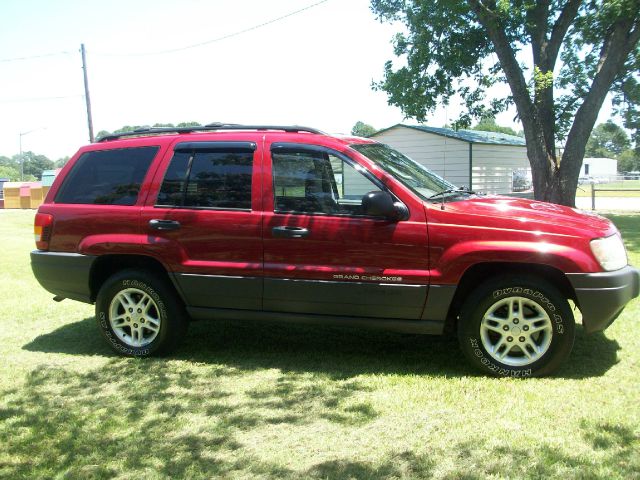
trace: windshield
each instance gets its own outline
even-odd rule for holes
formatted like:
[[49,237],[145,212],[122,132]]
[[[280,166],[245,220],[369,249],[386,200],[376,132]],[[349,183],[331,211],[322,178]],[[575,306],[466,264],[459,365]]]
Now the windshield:
[[422,165],[409,158],[397,151],[387,145],[381,144],[353,144],[351,147],[371,160],[392,176],[416,193],[423,199],[427,200],[432,196],[446,192],[453,195],[461,193],[456,186],[445,180]]

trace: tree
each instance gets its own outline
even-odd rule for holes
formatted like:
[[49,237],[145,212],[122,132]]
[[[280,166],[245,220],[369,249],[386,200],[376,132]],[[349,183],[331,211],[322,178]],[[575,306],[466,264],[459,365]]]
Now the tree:
[[630,67],[631,71],[635,73],[622,79],[618,82],[613,101],[616,111],[623,119],[623,124],[625,128],[632,131],[632,138],[635,145],[635,153],[636,157],[640,158],[640,55],[637,55]]
[[22,157],[18,154],[14,155],[10,158],[4,156],[0,156],[0,178],[9,178],[13,181],[34,181],[40,179],[44,170],[53,168],[53,162],[43,155],[38,155],[30,151],[22,153]]
[[97,133],[96,138],[99,139],[102,137],[114,134],[125,133],[133,132],[134,131],[138,129],[144,128],[149,126],[131,126],[127,125],[117,129],[112,132],[105,130],[101,130]]
[[[149,128],[149,125],[142,125],[131,126],[127,125],[117,129],[112,132],[104,130],[99,131],[95,138],[103,137],[108,135],[133,132],[140,129]],[[179,128],[197,126],[202,125],[198,122],[182,122],[175,125],[172,123],[155,123],[151,128],[170,128],[174,127]]]
[[0,156],[0,166],[9,167],[13,168],[18,167],[19,169],[19,160],[15,161],[17,160],[15,158],[18,156],[15,156],[11,158],[4,156]]
[[377,132],[377,129],[370,125],[364,123],[358,120],[354,125],[350,133],[355,136],[367,137]]
[[588,141],[586,147],[585,156],[590,157],[595,157],[618,158],[619,155],[630,147],[630,142],[627,133],[619,126],[609,120],[605,123],[599,125],[594,128]]
[[475,126],[471,127],[472,130],[503,133],[510,135],[518,136],[517,132],[511,128],[502,126],[496,124],[495,116],[491,115],[487,115],[480,120]]
[[62,168],[70,159],[70,157],[69,156],[65,156],[60,158],[54,162],[54,168]]
[[[30,151],[22,153],[22,161],[23,165],[22,169],[26,181],[27,177],[37,179],[42,177],[42,172],[45,170],[49,170],[54,168],[54,163],[44,155],[38,155]],[[20,155],[15,155],[13,158],[19,165],[21,161]]]
[[628,149],[621,153],[618,159],[618,167],[617,165],[618,172],[636,172],[640,171],[640,156],[633,149]]
[[4,165],[0,165],[0,178],[7,178],[11,181],[19,181],[20,179],[20,174],[19,170],[13,167]]
[[[371,0],[372,11],[383,21],[401,21],[406,25],[407,33],[397,34],[394,40],[395,54],[406,60],[406,64],[396,69],[391,61],[386,62],[383,80],[373,86],[388,93],[390,104],[399,106],[405,114],[420,121],[441,102],[447,103],[458,94],[463,100],[465,111],[457,123],[468,126],[473,118],[502,111],[515,104],[525,136],[536,198],[568,205],[574,205],[578,177],[587,141],[609,90],[617,91],[637,73],[634,67],[640,60],[640,2],[636,0],[465,0]],[[508,84],[511,95],[505,98],[489,98],[489,88],[499,83]],[[532,68],[523,66],[525,48],[531,48]],[[561,158],[557,154],[557,141],[565,141]]]

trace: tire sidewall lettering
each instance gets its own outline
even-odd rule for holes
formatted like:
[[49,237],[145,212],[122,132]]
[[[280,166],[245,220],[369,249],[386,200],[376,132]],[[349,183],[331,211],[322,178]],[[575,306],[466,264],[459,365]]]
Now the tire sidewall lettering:
[[528,288],[518,287],[511,287],[507,288],[494,290],[492,296],[495,301],[502,297],[506,297],[519,294],[526,296],[540,304],[547,310],[552,321],[555,326],[554,332],[561,335],[564,334],[564,321],[562,317],[559,313],[556,313],[558,310],[554,304],[543,294],[539,291]]
[[[153,348],[147,348],[154,344],[156,340],[152,341],[150,345],[143,348],[133,348],[122,343],[114,333],[108,319],[108,313],[102,309],[98,313],[98,323],[107,340],[116,351],[128,356],[148,356],[153,350]],[[113,294],[109,296],[109,301],[120,291],[129,288],[136,288],[148,294],[155,302],[159,310],[161,322],[160,327],[161,331],[157,338],[159,338],[163,331],[164,319],[168,318],[165,305],[160,296],[154,289],[144,282],[137,280],[129,280],[125,279],[120,282]],[[101,305],[101,307],[106,307],[106,305]]]
[[[469,304],[465,315],[471,315],[472,320],[463,324],[459,331],[464,337],[460,339],[467,355],[478,368],[494,376],[516,378],[536,376],[538,371],[544,371],[556,356],[556,352],[563,350],[566,343],[562,338],[565,333],[569,333],[568,341],[572,342],[573,326],[565,322],[568,305],[559,307],[557,302],[563,301],[563,297],[557,292],[550,290],[548,294],[532,285],[517,285],[507,286],[493,285],[500,288],[491,288],[488,284],[484,294],[480,293]],[[547,352],[532,363],[520,366],[512,366],[504,364],[490,355],[486,350],[479,336],[482,319],[490,307],[497,302],[510,297],[522,297],[534,301],[548,316],[552,326],[551,335],[551,343]],[[505,284],[510,280],[504,279]]]
[[468,339],[473,350],[474,355],[479,358],[481,364],[483,365],[492,372],[503,377],[507,376],[512,377],[529,377],[533,375],[532,369],[514,369],[510,367],[505,368],[494,363],[484,353],[479,347],[479,340],[472,337]]

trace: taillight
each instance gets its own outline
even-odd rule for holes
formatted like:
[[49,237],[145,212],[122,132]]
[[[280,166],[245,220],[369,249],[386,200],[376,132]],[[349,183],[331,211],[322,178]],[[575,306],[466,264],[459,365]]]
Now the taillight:
[[37,213],[35,217],[34,228],[34,233],[36,245],[36,248],[40,250],[48,250],[53,221],[53,216],[49,214]]

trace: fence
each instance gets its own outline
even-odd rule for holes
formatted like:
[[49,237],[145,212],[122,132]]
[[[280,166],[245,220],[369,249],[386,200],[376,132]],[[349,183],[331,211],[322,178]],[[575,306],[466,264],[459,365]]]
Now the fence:
[[591,205],[592,210],[596,210],[596,192],[614,192],[619,195],[621,193],[630,193],[632,197],[636,196],[634,193],[637,193],[638,196],[640,196],[640,189],[622,189],[600,188],[596,188],[594,184],[591,190]]
[[[596,210],[596,198],[599,194],[602,200],[606,200],[606,204],[603,208],[617,209],[620,205],[626,210],[628,206],[635,210],[640,210],[640,178],[637,176],[623,175],[606,177],[590,178],[588,182],[582,182],[577,193],[577,197],[584,196],[591,196],[591,209]],[[588,190],[583,189],[586,185]]]

